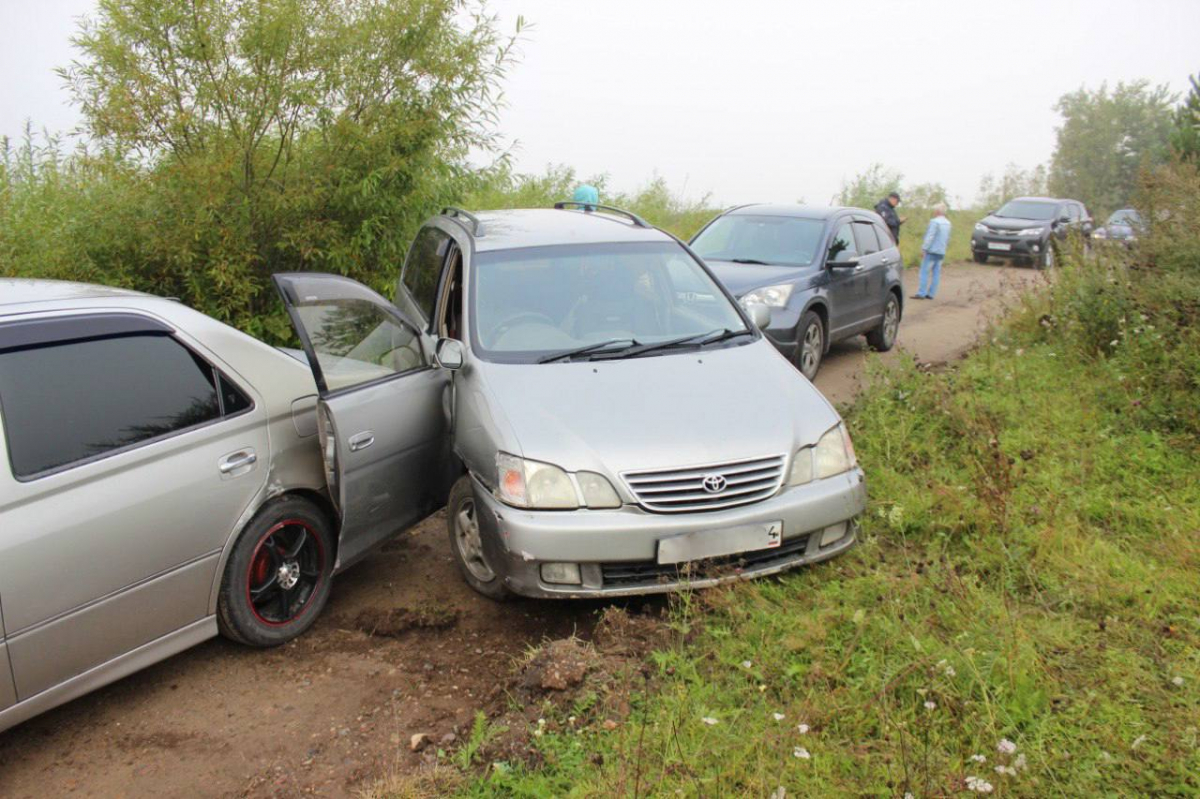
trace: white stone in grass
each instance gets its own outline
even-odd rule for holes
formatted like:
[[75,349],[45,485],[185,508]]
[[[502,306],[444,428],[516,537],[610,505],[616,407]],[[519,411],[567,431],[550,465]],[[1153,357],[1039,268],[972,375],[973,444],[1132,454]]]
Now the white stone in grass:
[[924,707],[928,710],[932,711],[932,710],[936,709],[936,703],[930,700],[926,700],[924,703]]
[[810,753],[805,747],[796,746],[793,751],[793,757],[804,760],[808,760],[812,757]]
[[741,662],[742,668],[746,669],[750,669],[753,665],[750,660],[745,660]]
[[1017,747],[1015,743],[1003,737],[997,744],[997,751],[1003,754],[1010,755],[1016,753]]
[[1182,676],[1175,676],[1171,681],[1172,684],[1177,687],[1180,687],[1184,684],[1184,680]]
[[987,758],[981,754],[974,754],[969,758],[973,761],[977,763],[985,763]]
[[772,713],[773,719],[777,722],[781,721],[785,718],[785,714],[776,712]]
[[807,734],[810,729],[809,724],[802,723],[797,726],[798,733],[803,734]]
[[711,726],[717,725],[719,722],[717,718],[711,717],[704,717],[700,720],[705,724]]

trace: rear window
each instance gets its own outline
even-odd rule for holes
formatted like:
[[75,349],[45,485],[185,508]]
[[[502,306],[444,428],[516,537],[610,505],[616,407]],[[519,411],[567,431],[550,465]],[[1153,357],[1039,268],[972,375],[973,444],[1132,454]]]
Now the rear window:
[[217,419],[225,412],[231,414],[250,407],[250,400],[223,375],[170,336],[151,334],[88,340],[0,352],[0,399],[10,460],[15,476],[25,479]]
[[868,222],[862,222],[856,221],[853,226],[855,236],[859,252],[864,255],[879,252],[881,247],[872,224]]

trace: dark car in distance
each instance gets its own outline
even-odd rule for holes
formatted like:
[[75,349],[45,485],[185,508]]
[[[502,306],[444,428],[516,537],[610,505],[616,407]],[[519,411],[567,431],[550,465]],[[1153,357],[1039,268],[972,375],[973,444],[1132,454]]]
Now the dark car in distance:
[[1132,246],[1137,240],[1144,227],[1143,219],[1136,209],[1126,208],[1117,210],[1110,215],[1104,225],[1096,229],[1093,234],[1093,241],[1100,242],[1107,242],[1123,244],[1127,247]]
[[887,351],[895,344],[903,309],[902,262],[897,246],[878,214],[860,208],[757,204],[734,207],[711,220],[689,243],[729,291],[745,306],[760,304],[770,308],[771,321],[764,329],[772,343],[811,381],[831,343],[863,333],[874,350]]
[[1085,242],[1093,232],[1093,219],[1083,203],[1074,200],[1039,197],[1023,197],[1013,199],[975,224],[971,241],[974,260],[984,265],[992,257],[1034,264],[1040,268],[1053,267],[1055,256],[1054,243],[1074,234],[1081,236]]

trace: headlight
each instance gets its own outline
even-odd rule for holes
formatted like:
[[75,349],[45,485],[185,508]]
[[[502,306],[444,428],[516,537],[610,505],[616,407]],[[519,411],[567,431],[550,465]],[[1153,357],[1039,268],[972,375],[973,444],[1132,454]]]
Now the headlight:
[[555,465],[525,459],[499,452],[496,457],[497,471],[497,497],[507,504],[529,509],[576,509],[580,507],[580,493],[584,504],[588,508],[614,508],[622,506],[621,500],[609,481],[602,475],[591,472],[578,472],[573,480],[567,472]]
[[815,477],[821,479],[841,474],[855,467],[857,462],[853,446],[844,424],[840,423],[822,436],[813,450]]
[[815,478],[820,479],[844,473],[857,465],[856,457],[852,443],[844,424],[840,423],[824,434],[815,446],[802,448],[795,453],[788,481],[789,486],[804,485]]
[[1107,233],[1105,229],[1101,228],[1094,231],[1093,236],[1094,239],[1104,239],[1107,237]]
[[974,230],[980,232],[987,232],[988,230],[987,226],[982,223],[975,223]]
[[793,284],[782,284],[758,289],[741,296],[741,303],[745,306],[753,304],[761,304],[781,308],[786,306],[794,287]]
[[620,507],[622,503],[611,483],[602,475],[591,472],[580,471],[575,476],[582,493],[584,501],[587,507],[592,509]]
[[1017,233],[1018,236],[1040,236],[1047,230],[1043,227],[1036,227],[1034,228],[1030,228],[1019,230]]

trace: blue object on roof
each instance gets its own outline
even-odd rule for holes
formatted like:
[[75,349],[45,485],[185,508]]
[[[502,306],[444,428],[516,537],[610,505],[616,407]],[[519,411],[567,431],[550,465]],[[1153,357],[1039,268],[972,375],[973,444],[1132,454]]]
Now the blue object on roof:
[[[589,184],[581,184],[574,190],[573,201],[579,203],[585,203],[591,205],[599,205],[599,193],[597,188]],[[595,210],[590,207],[585,210]]]

